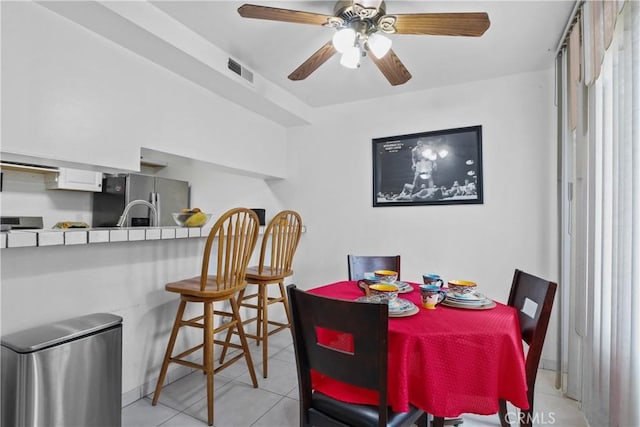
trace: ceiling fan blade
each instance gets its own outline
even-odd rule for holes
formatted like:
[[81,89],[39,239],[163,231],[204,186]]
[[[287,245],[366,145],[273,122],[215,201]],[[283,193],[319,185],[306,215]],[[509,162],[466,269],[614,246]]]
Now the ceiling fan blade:
[[400,85],[405,83],[413,77],[398,57],[391,49],[387,54],[380,59],[376,58],[375,55],[371,54],[369,56],[386,78],[392,86]]
[[242,17],[286,22],[303,24],[322,25],[326,23],[329,18],[335,18],[331,15],[325,15],[307,12],[263,6],[247,4],[244,4],[238,8],[238,12]]
[[329,59],[337,52],[333,46],[333,43],[330,41],[324,45],[288,76],[289,80],[302,80],[306,78]]
[[490,27],[490,22],[487,13],[481,12],[475,13],[434,13],[387,15],[396,17],[395,28],[397,34],[435,35],[456,36],[468,36],[477,37],[482,35]]

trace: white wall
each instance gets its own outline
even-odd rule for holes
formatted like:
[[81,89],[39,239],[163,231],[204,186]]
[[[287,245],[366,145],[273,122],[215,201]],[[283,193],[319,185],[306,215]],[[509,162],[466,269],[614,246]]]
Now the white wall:
[[2,2],[2,151],[7,152],[122,169],[138,170],[140,147],[152,148],[268,176],[285,177],[285,131],[283,127],[224,99],[138,56],[33,2]]
[[[402,254],[402,279],[420,281],[422,273],[438,273],[446,279],[467,279],[477,281],[481,290],[492,298],[506,303],[514,270],[518,268],[552,280],[558,279],[556,209],[556,152],[553,71],[549,70],[444,88],[409,95],[339,106],[322,111],[322,119],[310,127],[291,129],[288,135],[288,180],[272,184],[275,191],[302,215],[308,231],[295,259],[295,283],[304,288],[345,279],[347,275],[346,254]],[[468,126],[483,125],[484,205],[466,205],[401,207],[372,207],[372,138],[383,137]],[[555,359],[554,345],[547,345],[545,358]],[[551,325],[548,342],[555,342],[555,326]]]

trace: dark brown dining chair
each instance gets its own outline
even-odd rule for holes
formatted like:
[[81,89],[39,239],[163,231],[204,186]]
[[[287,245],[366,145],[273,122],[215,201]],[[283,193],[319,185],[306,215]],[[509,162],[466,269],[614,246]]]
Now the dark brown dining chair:
[[[540,360],[553,305],[557,284],[516,269],[514,275],[508,301],[508,305],[517,309],[520,325],[520,329],[523,341],[529,346],[526,356],[525,366],[528,390],[527,394],[529,406],[529,410],[523,410],[520,418],[522,426],[531,426],[533,418],[534,394],[534,388]],[[500,399],[500,420],[503,427],[509,426],[506,401]]]
[[[516,269],[514,275],[507,304],[517,310],[522,340],[529,345],[525,360],[525,370],[528,390],[527,394],[529,406],[529,410],[522,410],[520,416],[516,421],[520,421],[520,426],[532,427],[535,381],[553,305],[557,284]],[[501,399],[499,403],[499,416],[502,427],[511,426],[506,401]],[[442,418],[435,417],[434,422],[434,427],[441,426]]]
[[400,255],[388,256],[369,256],[353,255],[349,254],[347,257],[348,265],[348,274],[349,280],[355,281],[358,280],[363,280],[365,272],[372,272],[376,270],[389,270],[396,271],[398,275],[397,279],[400,280]]
[[[236,298],[239,291],[246,287],[245,274],[248,263],[257,241],[259,224],[257,215],[251,210],[243,208],[232,209],[221,215],[212,228],[205,243],[201,272],[199,276],[166,284],[165,289],[180,295],[180,301],[172,331],[169,340],[152,402],[153,407],[157,404],[164,383],[169,363],[176,363],[194,369],[202,370],[206,377],[208,424],[213,426],[214,412],[214,374],[244,357],[255,389],[258,385],[248,345],[244,332]],[[230,329],[237,329],[241,344],[225,344],[241,350],[224,364],[214,368],[214,344],[223,345],[223,341],[215,339],[215,335]],[[192,327],[202,329],[202,342],[174,356],[173,353],[178,333],[182,327]],[[189,319],[183,319],[187,303],[199,303],[203,305],[203,314]],[[214,310],[215,302],[228,302],[232,311]],[[192,354],[202,349],[202,363],[194,363]],[[218,328],[214,326],[214,315],[221,316]],[[209,268],[211,257],[215,262],[215,267]],[[216,250],[212,255],[213,246]]]
[[[238,296],[239,307],[254,310],[256,316],[244,319],[243,324],[256,323],[256,334],[245,332],[247,337],[255,339],[257,345],[262,344],[262,361],[263,377],[268,378],[268,339],[272,335],[290,327],[290,314],[284,286],[285,279],[293,275],[293,259],[301,236],[302,222],[300,215],[296,212],[291,210],[284,210],[275,215],[269,222],[265,229],[260,250],[258,265],[248,267],[245,276],[248,288],[241,290]],[[269,306],[274,304],[282,304],[287,320],[285,322],[269,319]],[[225,342],[230,342],[232,333],[237,333],[236,329],[229,329]],[[269,287],[277,287],[278,295],[269,296]],[[227,352],[227,345],[222,350],[219,362],[223,362]],[[253,284],[256,288],[249,291]]]
[[[392,412],[387,404],[387,356],[388,310],[387,305],[333,299],[312,294],[299,289],[290,284],[287,288],[292,319],[291,327],[294,345],[299,387],[300,417],[300,426],[407,426],[417,423],[426,427],[426,413],[411,405],[408,412]],[[334,399],[318,391],[312,390],[311,369],[321,374],[355,386],[378,391],[379,405],[364,405],[348,403]],[[334,348],[328,344],[318,343],[318,329],[338,332],[350,335],[353,346],[352,352]]]

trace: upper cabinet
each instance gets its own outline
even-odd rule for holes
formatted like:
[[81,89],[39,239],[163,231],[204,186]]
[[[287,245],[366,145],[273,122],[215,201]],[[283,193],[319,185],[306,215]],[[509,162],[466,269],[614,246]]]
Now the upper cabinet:
[[99,172],[65,168],[59,168],[58,173],[52,173],[47,175],[46,186],[47,189],[58,190],[72,190],[79,191],[102,192],[102,178],[103,174]]

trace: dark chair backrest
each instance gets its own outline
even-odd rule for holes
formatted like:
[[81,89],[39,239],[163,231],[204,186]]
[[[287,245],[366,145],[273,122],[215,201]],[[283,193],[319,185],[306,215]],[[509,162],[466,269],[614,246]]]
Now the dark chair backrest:
[[526,358],[526,376],[531,390],[535,380],[553,305],[557,284],[516,269],[514,275],[508,302],[508,305],[513,307],[517,310],[522,338],[529,346]]
[[351,255],[348,255],[348,274],[349,280],[363,280],[365,272],[372,272],[376,270],[390,270],[398,272],[398,280],[400,280],[400,255],[388,256],[367,256]]
[[[388,417],[387,408],[387,353],[388,309],[385,304],[374,304],[334,299],[311,294],[299,289],[290,284],[287,288],[291,314],[291,324],[298,374],[301,410],[301,426],[314,425],[314,417],[323,420],[325,416],[312,407],[311,369],[339,381],[379,392],[379,425],[386,425]],[[347,350],[330,347],[319,334],[326,333],[337,333],[349,335],[352,348]]]

